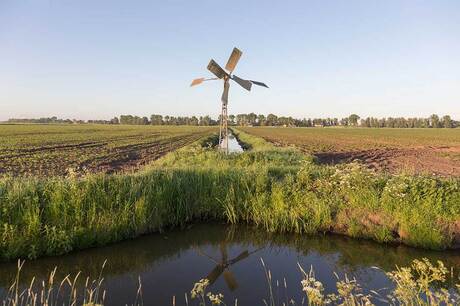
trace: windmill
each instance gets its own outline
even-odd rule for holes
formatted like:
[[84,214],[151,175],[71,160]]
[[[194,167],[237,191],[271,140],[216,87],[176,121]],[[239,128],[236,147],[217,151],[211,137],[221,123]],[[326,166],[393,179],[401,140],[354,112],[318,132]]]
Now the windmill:
[[250,91],[253,84],[269,88],[266,84],[257,81],[244,79],[232,74],[242,54],[240,50],[235,47],[232,52],[225,67],[226,71],[222,68],[212,59],[210,61],[207,67],[207,69],[215,75],[215,78],[198,78],[193,80],[190,86],[194,86],[202,83],[206,81],[217,80],[224,80],[224,90],[221,98],[222,106],[220,121],[219,142],[219,146],[224,152],[228,153],[228,117],[227,112],[228,98],[230,83],[231,79],[247,90]]

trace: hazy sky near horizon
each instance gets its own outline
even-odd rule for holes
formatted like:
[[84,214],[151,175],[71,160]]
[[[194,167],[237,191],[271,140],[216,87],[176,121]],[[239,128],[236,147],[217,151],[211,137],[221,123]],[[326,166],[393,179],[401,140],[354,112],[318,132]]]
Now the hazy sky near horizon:
[[121,114],[148,115],[155,113],[174,115],[215,115],[219,113],[222,82],[212,82],[191,88],[189,84],[193,78],[212,75],[205,69],[211,57],[224,66],[233,47],[237,45],[244,53],[235,71],[238,76],[266,82],[270,89],[254,86],[250,94],[233,82],[230,92],[229,112],[233,114],[251,112],[267,114],[272,113],[297,117],[342,117],[354,112],[362,116],[427,116],[434,113],[460,119],[460,1],[395,1],[391,0],[333,1],[101,1],[88,0],[70,1],[38,1],[0,0],[0,120],[16,117],[45,117],[54,115],[62,118],[105,119]]

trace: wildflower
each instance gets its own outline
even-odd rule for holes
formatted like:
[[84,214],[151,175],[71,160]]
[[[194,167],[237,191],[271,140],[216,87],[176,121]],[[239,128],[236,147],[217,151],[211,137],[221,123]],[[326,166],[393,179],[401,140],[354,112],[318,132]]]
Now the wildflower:
[[220,293],[216,294],[212,294],[210,291],[209,293],[208,291],[207,296],[213,305],[219,305],[223,303],[223,294]]
[[195,283],[193,288],[191,291],[191,297],[194,298],[201,296],[203,296],[206,289],[209,284],[209,280],[205,279],[201,279],[199,282]]
[[324,296],[323,294],[324,288],[323,284],[321,282],[317,281],[314,275],[313,269],[311,268],[309,274],[305,273],[302,269],[302,271],[304,275],[304,279],[301,281],[302,289],[305,293],[307,296],[309,303],[313,305],[319,305],[323,304]]

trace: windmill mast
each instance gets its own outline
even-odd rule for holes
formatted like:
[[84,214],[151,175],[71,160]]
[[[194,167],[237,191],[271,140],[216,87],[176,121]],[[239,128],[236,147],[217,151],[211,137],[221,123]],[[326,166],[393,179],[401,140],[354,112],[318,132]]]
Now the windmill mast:
[[228,145],[228,115],[227,111],[228,107],[228,96],[230,84],[230,80],[233,80],[246,90],[250,91],[253,84],[269,88],[266,84],[257,81],[241,79],[237,76],[232,74],[242,54],[241,50],[234,48],[225,67],[226,71],[212,59],[208,64],[207,69],[214,74],[217,78],[199,78],[193,80],[190,86],[194,86],[202,83],[205,81],[216,80],[220,79],[224,81],[224,90],[221,98],[222,106],[220,119],[219,140],[219,148],[227,154],[229,150]]
[[224,77],[224,93],[221,100],[222,104],[221,114],[220,119],[219,145],[220,149],[224,151],[227,155],[228,153],[228,115],[227,111],[229,86],[230,86],[228,77]]

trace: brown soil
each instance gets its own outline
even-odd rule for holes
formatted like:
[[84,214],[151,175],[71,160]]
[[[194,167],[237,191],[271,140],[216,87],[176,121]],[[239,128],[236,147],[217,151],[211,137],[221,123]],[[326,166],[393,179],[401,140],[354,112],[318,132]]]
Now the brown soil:
[[413,174],[431,174],[441,176],[460,176],[460,160],[451,157],[460,154],[460,147],[445,147],[427,147],[400,149],[399,148],[377,149],[343,152],[324,152],[315,154],[319,163],[330,164],[349,163],[355,161],[363,164],[371,169],[393,173],[404,171]]
[[154,139],[150,142],[144,142],[115,147],[107,146],[108,142],[89,142],[65,145],[59,145],[29,149],[20,149],[8,155],[0,156],[0,175],[6,173],[15,176],[23,175],[46,176],[64,176],[72,172],[78,175],[101,172],[108,173],[136,170],[146,165],[170,152],[185,146],[201,138],[206,133],[193,133],[195,134],[175,136],[165,139],[156,140]]

